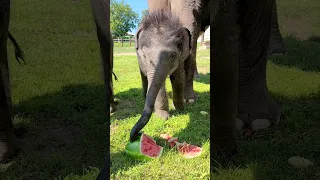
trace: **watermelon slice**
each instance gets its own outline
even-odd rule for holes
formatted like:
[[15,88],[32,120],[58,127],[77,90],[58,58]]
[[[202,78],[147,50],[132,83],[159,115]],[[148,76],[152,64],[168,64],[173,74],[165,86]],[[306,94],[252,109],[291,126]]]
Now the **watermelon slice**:
[[176,137],[172,137],[168,134],[161,134],[160,137],[166,140],[169,144],[171,148],[175,146],[176,146],[177,150],[184,156],[182,157],[188,158],[192,158],[196,157],[200,155],[202,151],[202,148],[189,144],[185,143],[187,142],[180,143],[178,142],[178,138]]
[[151,137],[143,133],[136,141],[132,142],[128,142],[125,148],[125,152],[133,158],[137,160],[151,160],[155,158],[157,158],[161,156],[164,148],[156,144],[156,141]]
[[190,159],[188,158],[193,158],[199,156],[201,154],[202,150],[202,148],[189,144],[188,144],[185,142],[181,143],[177,142],[176,143],[177,150],[183,155],[183,157]]

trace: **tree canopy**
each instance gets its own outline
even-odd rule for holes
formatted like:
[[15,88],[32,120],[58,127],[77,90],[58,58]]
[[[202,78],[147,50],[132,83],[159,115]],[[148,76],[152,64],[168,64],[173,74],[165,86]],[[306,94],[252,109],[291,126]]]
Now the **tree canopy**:
[[142,18],[140,19],[142,19],[149,14],[149,13],[148,9],[146,9],[142,11]]
[[121,1],[111,0],[110,5],[110,26],[113,36],[118,37],[125,36],[127,32],[136,27],[136,25],[139,21],[139,14],[133,11],[129,4],[126,4],[123,0]]

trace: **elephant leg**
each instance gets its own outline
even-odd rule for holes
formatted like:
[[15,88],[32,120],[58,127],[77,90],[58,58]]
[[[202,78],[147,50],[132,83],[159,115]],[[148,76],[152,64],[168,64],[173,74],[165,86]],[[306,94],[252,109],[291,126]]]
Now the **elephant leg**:
[[165,120],[167,120],[168,119],[170,115],[169,114],[169,107],[167,93],[165,87],[165,85],[163,85],[160,89],[158,94],[156,98],[155,105],[155,114],[161,118]]
[[236,130],[235,123],[237,111],[238,97],[238,86],[239,64],[239,29],[237,21],[238,19],[238,10],[236,0],[225,1],[221,0],[222,1],[213,1],[220,4],[211,4],[210,9],[210,25],[212,28],[210,34],[212,41],[210,49],[211,65],[211,77],[213,86],[211,86],[211,98],[212,120],[211,125],[213,151],[219,155],[223,154],[229,157],[236,153],[237,153],[236,138]]
[[112,113],[116,111],[116,102],[114,100],[114,96],[113,83],[112,78],[112,74],[111,72],[110,79],[110,113]]
[[284,42],[284,41],[279,29],[278,19],[277,10],[277,6],[276,2],[275,2],[272,8],[272,17],[271,34],[270,43],[268,49],[268,54],[271,55],[275,53],[282,53],[284,56],[287,52]]
[[183,68],[184,67],[180,68],[171,75],[170,74],[170,79],[172,84],[173,94],[173,103],[176,110],[183,110],[184,108],[184,93],[185,77],[185,73]]
[[146,99],[146,97],[148,86],[148,80],[146,76],[140,71],[142,81],[142,85],[143,95],[144,99]]
[[[191,52],[187,59],[185,61],[185,87],[184,96],[187,102],[192,103],[196,100],[197,100],[197,96],[195,92],[194,91],[193,83],[194,77],[194,73],[197,71],[196,66],[196,55],[197,41],[198,33],[195,33],[195,31],[191,31],[192,35],[191,44],[192,47]],[[192,29],[191,27],[190,29]]]
[[9,76],[7,52],[7,46],[8,30],[10,15],[10,0],[3,2],[1,2],[0,7],[0,66],[0,163],[6,162],[15,155],[16,151],[14,145],[15,136],[12,122],[11,107],[11,100],[9,86]]
[[199,73],[198,73],[197,69],[197,65],[195,65],[194,79],[200,79]]
[[240,2],[242,3],[240,17],[241,36],[240,55],[239,89],[239,104],[237,117],[246,125],[251,126],[253,131],[266,128],[280,119],[280,110],[267,88],[266,77],[267,49],[271,33],[270,29],[271,27],[271,21],[272,8],[274,4],[275,0],[262,0],[258,1],[252,0],[247,0]]

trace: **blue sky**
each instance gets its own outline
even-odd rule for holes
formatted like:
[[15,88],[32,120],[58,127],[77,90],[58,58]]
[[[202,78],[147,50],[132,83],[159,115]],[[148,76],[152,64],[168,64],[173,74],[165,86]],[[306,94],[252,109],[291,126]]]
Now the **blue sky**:
[[[124,0],[125,3],[130,5],[133,11],[134,11],[140,15],[140,19],[141,18],[141,14],[143,10],[148,9],[148,4],[147,0]],[[136,28],[131,30],[131,33],[135,33],[137,29],[137,26]]]

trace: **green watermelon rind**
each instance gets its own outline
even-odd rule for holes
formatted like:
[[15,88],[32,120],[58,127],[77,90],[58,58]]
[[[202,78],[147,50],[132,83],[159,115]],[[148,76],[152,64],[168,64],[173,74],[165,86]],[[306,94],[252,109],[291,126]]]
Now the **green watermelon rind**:
[[[128,155],[137,160],[143,161],[147,161],[158,158],[162,155],[163,151],[163,147],[162,146],[158,156],[156,157],[150,157],[146,155],[142,154],[140,147],[141,141],[143,136],[141,135],[138,139],[133,142],[128,142],[125,148],[125,151]],[[144,136],[148,136],[147,135],[144,134]],[[150,136],[147,137],[151,138],[150,137]]]

